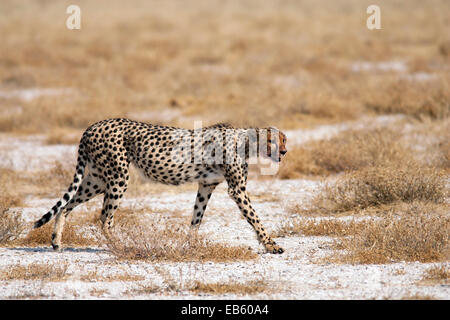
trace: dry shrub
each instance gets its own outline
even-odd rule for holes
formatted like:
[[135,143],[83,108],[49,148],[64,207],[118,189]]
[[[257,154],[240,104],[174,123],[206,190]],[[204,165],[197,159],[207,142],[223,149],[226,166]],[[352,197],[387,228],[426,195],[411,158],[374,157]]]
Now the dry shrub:
[[318,221],[310,220],[305,221],[297,218],[292,221],[284,222],[275,233],[274,237],[282,237],[299,235],[310,236],[346,236],[353,235],[361,230],[365,222],[361,221],[345,221],[339,220],[323,219]]
[[31,280],[56,281],[65,281],[68,277],[67,271],[68,267],[67,264],[61,264],[55,265],[39,263],[33,263],[24,266],[19,264],[0,270],[0,280]]
[[0,205],[0,244],[7,244],[17,239],[22,233],[25,229],[25,224],[21,217],[21,213],[17,212],[12,212],[6,208],[2,208],[2,205]]
[[251,295],[266,292],[271,290],[268,283],[264,281],[258,280],[241,283],[242,282],[232,281],[228,283],[221,282],[217,283],[203,283],[199,281],[195,281],[190,287],[189,290],[195,293],[223,294],[228,294],[230,293],[242,295]]
[[435,211],[435,207],[422,203],[414,203],[409,205],[404,212],[399,213],[392,210],[380,219],[368,221],[359,232],[348,238],[341,239],[337,247],[343,249],[346,253],[338,256],[337,260],[349,263],[375,264],[405,261],[431,262],[440,261],[448,261],[450,252],[449,241],[450,219],[448,214],[441,214]]
[[281,165],[279,173],[279,177],[283,179],[296,178],[302,175],[328,175],[373,166],[403,162],[407,159],[412,159],[412,154],[399,141],[400,135],[392,130],[382,129],[376,129],[374,130],[351,130],[345,131],[330,139],[309,142],[303,146],[294,148],[288,152],[286,158]]
[[403,166],[394,165],[385,167],[370,167],[355,171],[338,178],[336,182],[327,184],[323,192],[313,200],[314,209],[323,213],[332,213],[359,210],[374,206],[393,203],[400,201],[408,202],[417,201],[427,201],[437,203],[442,202],[447,195],[447,190],[445,187],[445,173],[438,169],[422,167],[414,163],[404,163]]
[[196,232],[189,229],[189,226],[181,225],[173,226],[167,229],[165,222],[142,223],[134,216],[128,216],[117,222],[111,235],[107,236],[107,244],[112,253],[120,258],[127,259],[143,259],[153,261],[213,261],[218,262],[256,259],[257,255],[252,252],[247,248],[243,247],[233,247],[211,242]]

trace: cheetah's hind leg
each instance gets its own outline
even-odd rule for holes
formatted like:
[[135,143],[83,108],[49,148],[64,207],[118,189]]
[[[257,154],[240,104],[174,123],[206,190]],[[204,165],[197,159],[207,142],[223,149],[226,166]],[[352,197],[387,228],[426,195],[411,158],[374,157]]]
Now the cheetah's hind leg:
[[65,220],[74,208],[82,203],[86,202],[105,191],[105,185],[99,178],[93,177],[90,172],[83,180],[75,195],[67,204],[64,209],[59,212],[56,217],[55,221],[54,230],[52,234],[51,243],[53,250],[60,251],[61,246],[62,232],[65,224]]

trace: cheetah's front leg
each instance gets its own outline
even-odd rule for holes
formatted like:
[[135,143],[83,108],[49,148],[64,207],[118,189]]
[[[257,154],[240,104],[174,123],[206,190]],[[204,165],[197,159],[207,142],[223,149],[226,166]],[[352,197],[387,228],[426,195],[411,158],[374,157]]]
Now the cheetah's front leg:
[[225,167],[225,178],[228,184],[228,195],[235,201],[243,215],[254,229],[257,234],[259,240],[265,247],[268,252],[276,254],[280,254],[285,251],[279,246],[268,236],[255,211],[251,205],[249,196],[246,190],[246,185],[248,173],[248,164],[246,163],[239,165],[235,164],[229,165]]
[[255,230],[257,234],[259,240],[265,247],[268,252],[276,254],[280,254],[284,252],[284,249],[277,245],[274,240],[272,240],[261,223],[259,218],[251,205],[250,200],[246,191],[239,188],[229,188],[228,191],[230,197],[234,199],[243,215]]

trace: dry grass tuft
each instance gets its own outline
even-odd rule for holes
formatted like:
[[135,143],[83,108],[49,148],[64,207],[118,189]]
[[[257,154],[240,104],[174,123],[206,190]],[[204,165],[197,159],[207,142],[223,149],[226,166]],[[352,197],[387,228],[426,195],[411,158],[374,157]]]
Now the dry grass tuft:
[[279,177],[283,179],[297,178],[303,175],[328,175],[348,171],[356,170],[368,167],[402,162],[406,159],[412,159],[412,155],[410,151],[403,146],[399,140],[400,134],[391,130],[383,129],[385,130],[377,129],[373,130],[350,130],[342,132],[333,138],[309,142],[303,146],[294,148],[288,152],[286,158],[280,168]]
[[337,247],[346,251],[344,255],[338,255],[336,261],[348,263],[354,263],[373,264],[406,261],[432,262],[449,260],[450,256],[449,238],[450,222],[448,215],[435,212],[433,207],[423,203],[415,203],[408,205],[406,212],[399,213],[392,211],[380,219],[365,222],[361,231],[350,237],[339,240]]
[[158,223],[158,221],[148,224],[139,223],[137,217],[130,215],[117,222],[113,232],[107,239],[107,244],[112,253],[119,258],[128,259],[143,259],[153,261],[213,261],[218,262],[244,260],[250,260],[254,259],[258,256],[247,248],[241,247],[233,247],[211,242],[204,238],[196,232],[189,229],[189,226],[180,225],[175,227],[165,228],[165,222]]
[[[86,227],[86,223],[82,222],[73,223],[66,221],[62,235],[62,242],[63,246],[73,246],[77,247],[90,246],[98,246],[100,240],[94,236],[90,237],[83,232],[84,228]],[[30,246],[32,247],[46,245],[50,245],[52,232],[53,232],[53,224],[51,222],[37,229],[32,229],[25,237],[18,239],[11,243],[12,245],[19,246]]]
[[165,294],[177,292],[178,293],[185,291],[189,291],[198,294],[204,293],[202,294],[220,295],[227,294],[248,295],[252,295],[262,293],[269,293],[274,291],[274,288],[269,285],[265,280],[258,280],[242,282],[235,281],[210,283],[206,283],[199,281],[192,281],[175,280],[172,276],[164,274],[165,284],[164,286],[158,286],[154,284],[140,284],[138,288],[127,291],[126,294],[133,296],[139,295],[158,294]]
[[7,244],[19,238],[25,229],[25,223],[21,217],[21,213],[16,212],[12,212],[6,208],[2,208],[0,204],[0,244]]
[[421,282],[423,284],[433,285],[438,284],[448,285],[450,282],[450,270],[448,266],[444,265],[436,265],[426,270]]
[[276,237],[282,237],[299,235],[310,236],[346,236],[353,235],[361,231],[365,223],[361,221],[346,221],[326,219],[322,219],[319,221],[299,219],[297,218],[292,221],[284,222],[278,229],[273,236]]
[[413,163],[413,164],[404,163],[404,165],[400,167],[396,165],[384,167],[370,167],[349,173],[337,179],[337,181],[327,185],[322,193],[313,200],[313,208],[309,211],[317,211],[325,214],[332,213],[350,211],[356,211],[371,207],[398,202],[428,201],[434,203],[438,203],[443,202],[448,193],[445,187],[445,172],[432,168],[425,168]]
[[99,282],[126,281],[140,281],[146,279],[142,276],[129,274],[113,274],[109,275],[99,274],[97,270],[96,270],[80,276],[80,281],[91,282]]
[[417,293],[413,294],[410,294],[405,296],[400,299],[404,300],[438,300],[435,296],[423,294]]
[[105,289],[93,288],[89,290],[89,294],[92,296],[97,297],[101,297],[109,293],[109,290]]
[[62,281],[67,280],[68,276],[67,272],[68,266],[65,264],[52,265],[40,263],[32,263],[25,266],[20,264],[8,267],[0,270],[0,280],[30,280],[57,281]]

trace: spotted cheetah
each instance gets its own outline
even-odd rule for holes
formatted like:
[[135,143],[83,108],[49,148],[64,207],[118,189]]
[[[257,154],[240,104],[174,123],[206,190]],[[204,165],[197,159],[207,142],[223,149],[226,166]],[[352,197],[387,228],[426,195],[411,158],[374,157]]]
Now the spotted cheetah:
[[276,128],[235,128],[227,124],[220,124],[198,129],[185,129],[144,123],[122,118],[104,120],[91,125],[83,134],[79,144],[76,170],[73,180],[67,191],[55,205],[34,224],[34,228],[40,227],[56,216],[54,230],[52,234],[51,243],[54,250],[60,250],[62,232],[65,220],[71,211],[78,205],[100,194],[105,195],[100,219],[105,233],[109,234],[114,222],[114,213],[127,189],[129,178],[129,164],[133,164],[146,178],[165,184],[177,185],[188,182],[198,181],[198,189],[191,224],[194,229],[199,226],[212,193],[218,184],[225,180],[228,185],[228,194],[237,204],[242,214],[254,229],[260,241],[268,252],[281,254],[285,251],[270,238],[253,208],[246,188],[249,158],[255,156],[270,158],[275,163],[279,162],[286,153],[286,136]]

